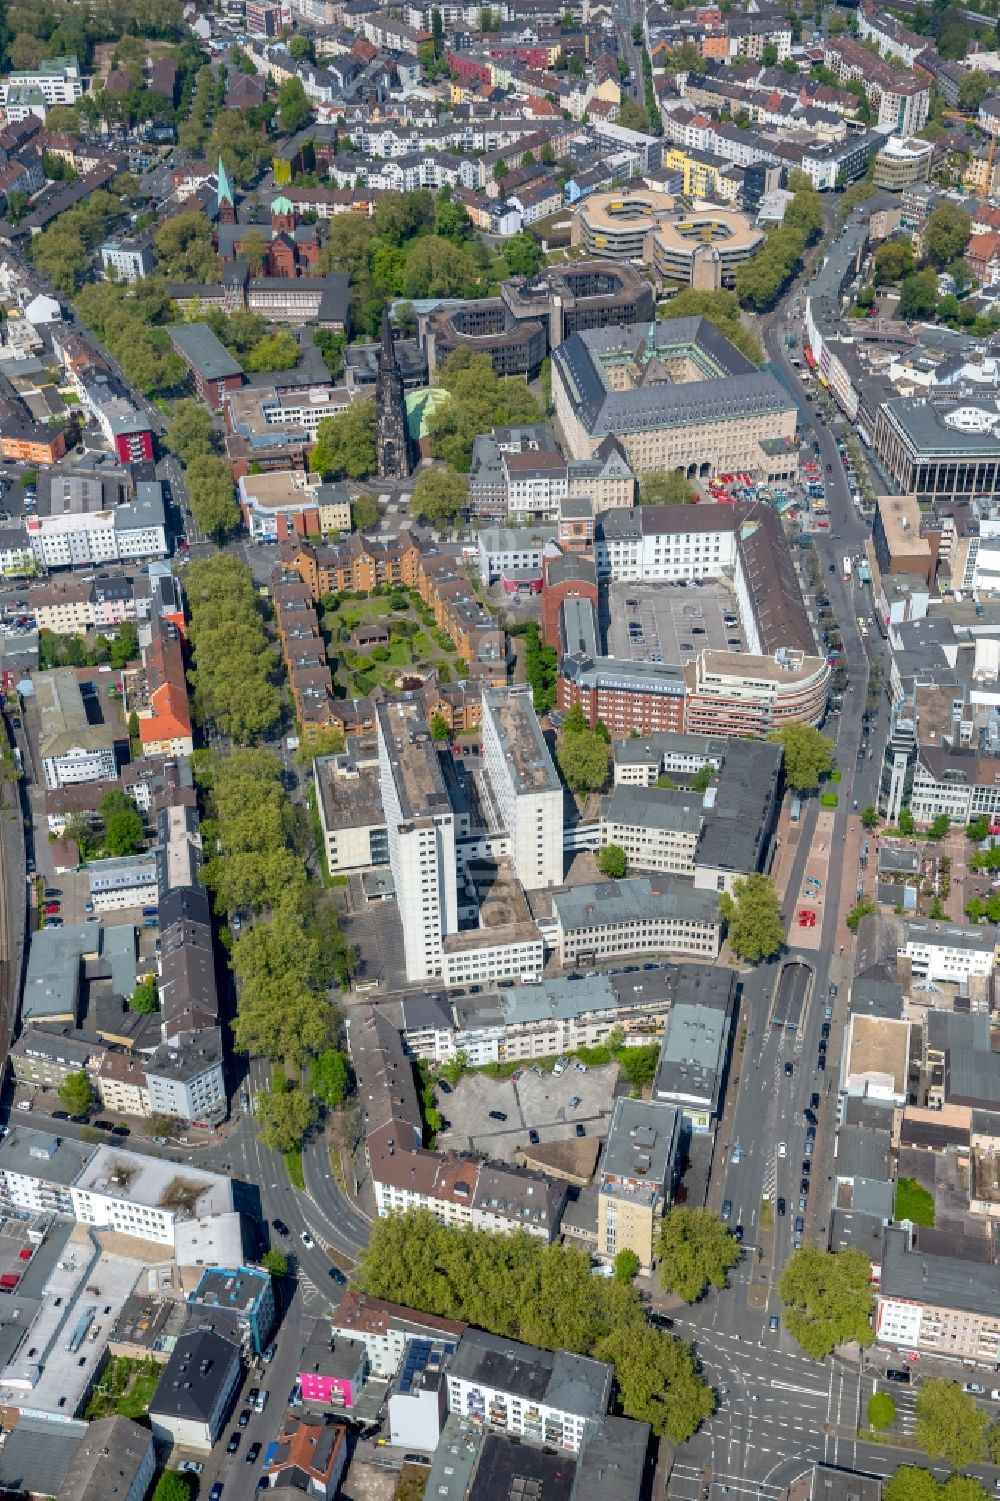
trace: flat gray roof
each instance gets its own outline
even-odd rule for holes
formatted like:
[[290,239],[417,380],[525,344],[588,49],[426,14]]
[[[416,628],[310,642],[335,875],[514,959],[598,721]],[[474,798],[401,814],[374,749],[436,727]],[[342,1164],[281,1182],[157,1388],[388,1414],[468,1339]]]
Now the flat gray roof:
[[530,690],[483,688],[483,709],[492,719],[516,793],[561,792],[561,785],[533,706]]
[[668,876],[659,879],[655,888],[648,879],[638,877],[582,885],[552,892],[552,902],[563,930],[574,931],[643,920],[656,921],[672,919],[710,924],[719,924],[718,901],[716,893],[697,889],[685,882]]
[[205,380],[216,380],[243,374],[243,368],[224,346],[206,323],[188,323],[171,327],[169,331],[174,346],[189,363]]
[[88,1427],[85,1422],[21,1415],[0,1452],[0,1490],[16,1494],[31,1493],[55,1497],[59,1495]]
[[636,787],[625,784],[616,786],[610,795],[603,800],[602,820],[616,825],[646,827],[697,836],[701,828],[703,816],[703,795],[678,789]]
[[[906,1231],[890,1229],[886,1232],[879,1295],[993,1316],[1000,1305],[1000,1265],[932,1252],[921,1247],[922,1232],[919,1227],[914,1230],[914,1249],[907,1249]],[[957,1249],[963,1237],[953,1237]]]
[[680,1114],[672,1105],[620,1096],[615,1101],[601,1168],[602,1177],[632,1180],[660,1189],[670,1177],[673,1157],[676,1149]]
[[598,1417],[606,1412],[612,1381],[612,1367],[606,1363],[561,1351],[550,1351],[494,1336],[479,1330],[467,1329],[463,1335],[449,1368],[450,1376],[514,1394],[584,1417]]
[[99,1149],[93,1144],[39,1130],[28,1129],[14,1123],[0,1143],[0,1172],[8,1172],[66,1185],[74,1184]]

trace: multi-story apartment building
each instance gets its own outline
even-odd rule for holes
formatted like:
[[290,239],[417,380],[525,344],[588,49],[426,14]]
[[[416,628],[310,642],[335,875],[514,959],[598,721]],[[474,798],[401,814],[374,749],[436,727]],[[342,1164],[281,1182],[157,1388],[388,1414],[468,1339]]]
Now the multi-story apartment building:
[[46,789],[53,789],[78,782],[113,781],[118,776],[114,732],[108,723],[91,724],[76,673],[72,668],[61,668],[35,676],[35,692],[29,706],[29,723],[37,716],[37,745]]
[[421,709],[408,701],[377,705],[380,784],[388,834],[389,859],[403,931],[406,978],[416,981],[441,974],[443,938],[458,929],[454,814],[430,731]]
[[905,923],[900,950],[909,959],[914,980],[960,983],[974,977],[988,978],[997,964],[998,945],[998,929],[992,925],[983,926],[925,919],[912,919]]
[[1000,1354],[1000,1266],[962,1255],[958,1236],[946,1251],[936,1239],[928,1248],[921,1243],[924,1233],[919,1227],[887,1230],[876,1306],[876,1335],[879,1342],[897,1348],[971,1361],[995,1370]]
[[119,561],[161,558],[167,556],[166,519],[161,482],[145,481],[138,483],[134,500],[118,503],[105,492],[105,482],[99,477],[60,473],[47,478],[47,492],[41,495],[38,513],[26,519],[25,528],[36,561],[47,568],[73,567]]
[[499,819],[510,840],[511,861],[517,878],[528,889],[559,885],[563,878],[563,790],[535,713],[529,688],[484,689],[482,723],[484,768],[496,803]]
[[47,106],[75,104],[83,94],[83,83],[78,59],[72,55],[64,55],[44,60],[37,70],[13,71],[0,84],[0,104],[6,105],[11,91],[23,91],[40,94]]
[[606,1414],[613,1374],[611,1365],[562,1351],[544,1351],[471,1329],[466,1330],[447,1370],[448,1409],[474,1425],[518,1435],[526,1439],[575,1452],[581,1448],[589,1422]]
[[630,1250],[638,1257],[643,1275],[651,1274],[657,1255],[661,1218],[670,1203],[676,1171],[682,1112],[670,1105],[618,1097],[615,1104],[601,1165],[598,1198],[597,1256],[612,1262],[619,1251]]
[[613,844],[624,850],[630,867],[690,875],[694,872],[696,850],[702,826],[702,796],[681,790],[655,789],[640,790],[634,787],[620,786],[603,801],[601,813],[601,844]]

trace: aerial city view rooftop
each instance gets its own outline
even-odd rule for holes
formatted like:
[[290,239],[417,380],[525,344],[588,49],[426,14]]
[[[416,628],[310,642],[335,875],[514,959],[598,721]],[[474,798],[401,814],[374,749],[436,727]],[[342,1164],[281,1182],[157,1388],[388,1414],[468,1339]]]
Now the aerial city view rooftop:
[[9,3],[0,16],[0,1497],[85,1501],[240,1501],[257,1493],[373,1501],[989,1501],[1000,1493],[1000,164],[1000,10],[944,0],[726,0],[720,7],[653,0],[221,0]]

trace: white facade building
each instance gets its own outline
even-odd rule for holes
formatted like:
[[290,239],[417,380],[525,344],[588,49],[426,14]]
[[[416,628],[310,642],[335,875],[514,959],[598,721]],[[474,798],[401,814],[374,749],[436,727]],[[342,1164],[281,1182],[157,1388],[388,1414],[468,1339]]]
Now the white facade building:
[[45,60],[37,71],[11,72],[5,80],[0,81],[0,104],[6,106],[10,90],[40,93],[48,106],[75,104],[82,96],[83,86],[78,59],[74,56],[67,55]]
[[988,978],[995,967],[997,951],[997,930],[994,926],[962,925],[946,921],[914,920],[906,924],[903,953],[909,958],[914,979],[958,983],[971,977]]
[[442,943],[446,934],[458,931],[455,820],[436,749],[422,711],[415,703],[395,702],[377,705],[380,784],[388,838],[389,860],[403,932],[406,973],[410,981],[439,976],[442,971]]
[[484,765],[491,792],[495,798],[499,819],[509,838],[511,860],[516,876],[527,889],[558,886],[563,881],[563,791],[533,706],[530,688],[520,687],[509,689],[484,689],[482,723]]

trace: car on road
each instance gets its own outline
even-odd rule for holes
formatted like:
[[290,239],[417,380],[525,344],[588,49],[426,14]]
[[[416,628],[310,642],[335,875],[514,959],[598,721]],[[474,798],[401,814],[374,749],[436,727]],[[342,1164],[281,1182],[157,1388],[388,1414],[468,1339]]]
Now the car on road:
[[227,1454],[232,1454],[236,1453],[239,1447],[241,1439],[241,1434],[238,1430],[234,1430],[230,1435],[226,1450]]
[[255,1407],[259,1394],[259,1390],[256,1386],[250,1389],[247,1395],[246,1401],[248,1406]]
[[262,1446],[260,1442],[255,1441],[250,1447],[246,1455],[245,1462],[249,1465],[255,1464],[260,1455]]
[[732,1202],[729,1198],[723,1201],[722,1210],[722,1219],[728,1221],[732,1212]]
[[771,1332],[778,1332],[780,1325],[779,1317],[776,1315],[772,1315],[769,1319],[769,1328]]
[[886,1379],[899,1384],[910,1384],[911,1378],[910,1372],[904,1368],[888,1368],[886,1371]]
[[825,1037],[821,1037],[818,1046],[818,1052],[823,1055],[828,1049],[828,1042]]
[[113,1123],[107,1120],[99,1119],[93,1122],[93,1124],[96,1128],[108,1131],[111,1131],[113,1127]]
[[799,1212],[804,1214],[807,1208],[807,1198],[804,1194],[799,1196],[798,1205]]
[[312,1237],[308,1231],[304,1230],[300,1232],[300,1239],[305,1247],[308,1249],[312,1249],[315,1243]]
[[213,1484],[208,1501],[220,1501],[223,1494],[223,1482],[217,1481]]
[[821,1027],[821,1037],[824,1039],[828,1039],[830,1035],[830,1025],[828,1022],[824,1022]]
[[795,1218],[793,1229],[796,1234],[801,1234],[804,1230],[804,1218],[800,1215]]
[[509,1118],[505,1112],[497,1110],[491,1110],[489,1113],[489,1118],[497,1121],[504,1122]]
[[744,1233],[744,1228],[741,1224],[737,1224],[734,1228],[732,1232],[734,1238],[738,1244],[742,1244]]
[[837,985],[831,982],[828,986],[828,994],[831,998],[835,998],[838,993]]
[[784,1217],[786,1213],[786,1201],[784,1197],[778,1197],[777,1202],[777,1213],[779,1217]]
[[783,1159],[787,1154],[787,1146],[785,1142],[779,1142],[777,1149],[778,1156]]
[[68,1120],[69,1116],[68,1112],[63,1110],[53,1110],[51,1114],[52,1119],[61,1120]]
[[184,1460],[179,1464],[178,1469],[179,1473],[202,1474],[204,1467],[203,1463],[195,1460]]
[[276,1219],[272,1221],[273,1228],[282,1236],[286,1238],[289,1234],[289,1227],[281,1219]]
[[968,1394],[976,1396],[986,1396],[986,1388],[978,1383],[972,1382],[968,1382],[964,1384],[963,1390]]
[[529,1131],[529,1143],[532,1145],[538,1145],[540,1142],[539,1132],[532,1127]]
[[818,1092],[812,1092],[810,1103],[813,1110],[818,1109],[820,1102],[820,1097]]
[[991,1400],[1000,1400],[1000,1388],[996,1388],[991,1390],[990,1395]]
[[741,1160],[741,1147],[738,1145],[733,1148],[731,1155],[731,1161],[733,1165],[739,1164]]
[[806,1177],[802,1177],[800,1181],[800,1193],[803,1195],[807,1195],[810,1187],[810,1180]]
[[575,1128],[575,1133],[578,1138],[583,1138],[586,1134],[586,1130],[584,1124],[581,1122],[577,1122]]
[[825,1056],[821,1054],[817,1060],[817,1071],[822,1073],[825,1072],[826,1066],[826,1061]]
[[785,1077],[792,1077],[794,1072],[794,1064],[790,1061],[786,1061],[784,1068]]
[[239,1429],[244,1429],[249,1426],[252,1414],[249,1408],[245,1408],[239,1414],[238,1423]]

